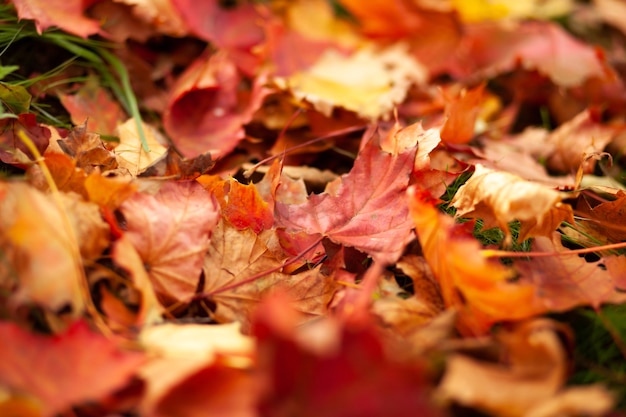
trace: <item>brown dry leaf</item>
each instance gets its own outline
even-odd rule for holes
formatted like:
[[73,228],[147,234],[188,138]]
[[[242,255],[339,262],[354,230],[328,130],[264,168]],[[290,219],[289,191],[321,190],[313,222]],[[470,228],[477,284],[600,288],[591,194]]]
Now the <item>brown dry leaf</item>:
[[319,111],[329,116],[336,106],[352,111],[365,118],[374,119],[387,118],[395,106],[403,101],[410,86],[424,82],[426,78],[426,71],[407,51],[403,45],[398,44],[389,48],[380,50],[371,46],[363,48],[348,56],[334,49],[327,49],[313,66],[304,71],[298,72],[288,77],[274,80],[283,88],[289,89],[297,99],[308,101]]
[[579,415],[588,410],[599,410],[598,416],[609,411],[613,403],[606,391],[598,387],[574,388],[583,390],[586,398],[596,401],[592,404],[583,404],[570,394],[561,397],[562,403],[554,405],[555,398],[561,393],[568,393],[568,389],[563,389],[568,369],[568,355],[564,348],[560,335],[569,336],[564,328],[556,322],[545,319],[539,319],[520,323],[511,330],[502,330],[495,336],[504,350],[503,363],[492,363],[471,358],[461,354],[455,354],[448,358],[445,375],[439,387],[439,391],[442,396],[465,406],[474,407],[493,415],[508,417],[535,416],[550,416],[549,410],[568,410],[573,415]]
[[156,129],[142,122],[143,129],[145,134],[147,143],[151,152],[146,152],[143,148],[139,135],[135,119],[131,118],[122,124],[118,125],[117,132],[120,139],[120,143],[115,149],[119,167],[127,169],[133,176],[136,176],[145,170],[152,164],[162,157],[168,149],[162,144],[167,142]]
[[217,204],[212,196],[199,184],[193,181],[168,182],[163,185],[157,194],[153,196],[137,192],[122,205],[121,210],[127,222],[127,230],[126,235],[132,242],[147,269],[156,292],[168,299],[183,300],[193,295],[197,289],[200,278],[202,261],[207,248],[211,232],[218,220],[219,216]]
[[[1,206],[0,225],[2,245],[5,249],[3,255],[8,263],[8,273],[3,276],[2,285],[14,292],[13,299],[16,303],[33,302],[51,310],[58,310],[69,304],[74,315],[80,314],[84,307],[84,302],[81,283],[84,279],[82,261],[96,259],[108,244],[109,238],[109,227],[101,220],[98,208],[95,204],[83,201],[75,194],[59,194],[59,201],[25,184],[1,182],[0,186]],[[64,205],[61,210],[57,205],[57,201]]]
[[573,214],[571,206],[560,202],[567,196],[540,184],[527,181],[510,173],[494,171],[477,164],[473,175],[458,191],[451,202],[453,207],[457,208],[457,217],[464,216],[483,219],[485,228],[499,226],[506,234],[506,240],[510,243],[511,237],[508,223],[514,220],[521,220],[521,227],[518,239],[520,242],[530,237],[537,236],[550,236],[564,220],[573,224]]
[[96,170],[103,172],[117,168],[118,164],[115,157],[114,153],[107,149],[104,145],[98,134],[94,133],[88,132],[86,123],[74,128],[66,138],[57,140],[58,145],[63,151],[74,159],[77,167],[81,168],[88,174]]
[[223,221],[218,224],[211,239],[211,244],[204,262],[205,284],[204,293],[217,304],[212,316],[219,322],[239,321],[247,331],[251,314],[261,300],[271,292],[280,289],[286,292],[294,301],[293,307],[308,316],[317,316],[325,313],[336,288],[333,278],[321,274],[320,267],[294,275],[289,275],[279,272],[282,264],[269,250],[266,243],[251,230],[247,229],[239,231],[227,222]]

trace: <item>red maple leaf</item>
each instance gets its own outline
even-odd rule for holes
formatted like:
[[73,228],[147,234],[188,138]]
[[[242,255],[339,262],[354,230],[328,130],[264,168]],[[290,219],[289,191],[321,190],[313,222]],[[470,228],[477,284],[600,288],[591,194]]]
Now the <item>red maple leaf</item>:
[[332,182],[324,193],[310,196],[306,203],[288,205],[276,201],[277,222],[289,228],[306,231],[311,234],[322,234],[337,243],[353,247],[368,254],[373,258],[384,263],[393,263],[398,259],[411,236],[412,223],[408,216],[408,209],[404,192],[408,184],[416,153],[416,146],[410,147],[397,154],[387,153],[370,141],[360,152],[351,171],[337,182]]

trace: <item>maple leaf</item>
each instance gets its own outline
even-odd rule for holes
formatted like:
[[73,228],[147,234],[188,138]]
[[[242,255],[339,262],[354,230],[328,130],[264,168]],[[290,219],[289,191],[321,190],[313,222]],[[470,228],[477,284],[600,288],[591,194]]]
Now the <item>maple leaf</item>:
[[18,165],[23,164],[25,165],[36,158],[19,137],[20,132],[26,135],[33,143],[41,155],[48,146],[51,133],[48,128],[37,123],[35,114],[29,113],[19,114],[17,119],[9,118],[0,120],[0,161],[5,163]]
[[67,32],[85,38],[100,31],[100,22],[84,17],[83,12],[89,3],[82,0],[54,0],[50,1],[36,0],[12,0],[20,19],[30,19],[34,20],[39,35],[45,30],[51,27],[57,26]]
[[172,88],[169,103],[163,117],[164,126],[173,143],[183,156],[190,158],[209,152],[216,158],[223,156],[233,150],[244,136],[243,125],[251,120],[254,112],[260,107],[264,98],[270,91],[263,87],[264,77],[257,78],[247,100],[239,97],[238,90],[241,78],[231,59],[224,51],[210,56],[206,54],[198,58],[180,77]]
[[316,195],[311,195],[306,203],[288,205],[276,201],[276,214],[278,223],[292,229],[325,236],[337,243],[353,247],[368,254],[378,261],[391,264],[399,258],[406,244],[411,237],[411,225],[404,195],[414,163],[416,147],[411,147],[398,154],[388,154],[370,141],[360,152],[351,171],[336,182],[329,184],[326,192]]
[[490,325],[499,320],[520,319],[534,315],[538,310],[534,300],[534,288],[529,284],[522,285],[508,281],[514,275],[514,271],[497,262],[490,260],[480,252],[480,245],[474,238],[467,224],[456,224],[452,218],[441,213],[435,207],[430,196],[421,192],[414,186],[408,189],[410,213],[415,225],[424,256],[440,286],[445,306],[456,308],[460,314],[460,328],[464,333],[479,334],[487,330]]
[[330,320],[317,322],[307,327],[308,333],[294,334],[298,318],[290,308],[288,297],[278,295],[267,300],[259,309],[253,327],[253,333],[258,341],[259,368],[267,377],[259,408],[261,415],[284,416],[288,415],[341,417],[364,416],[370,417],[387,415],[402,416],[422,415],[429,416],[439,415],[425,397],[425,387],[420,367],[415,364],[400,364],[386,356],[382,341],[370,322],[340,324]]
[[[16,303],[33,302],[55,311],[69,305],[75,315],[81,314],[84,303],[81,283],[84,279],[81,255],[91,260],[97,258],[108,244],[109,232],[108,228],[101,219],[96,205],[62,194],[56,200],[25,184],[0,182],[0,192],[2,212],[0,219],[0,239],[5,250],[3,255],[8,262],[4,267],[9,267],[9,272],[3,273],[2,285],[16,291],[12,298]],[[62,207],[57,206],[57,202],[61,203]]]
[[319,267],[294,275],[289,275],[278,272],[282,267],[282,263],[269,250],[265,242],[250,229],[238,230],[228,223],[221,221],[216,228],[203,266],[205,278],[204,294],[216,303],[216,308],[212,315],[219,322],[239,321],[247,331],[251,314],[261,300],[271,292],[281,289],[289,293],[293,297],[296,309],[309,316],[316,316],[324,314],[336,288],[333,279],[321,273]]
[[426,71],[414,58],[410,56],[402,45],[396,45],[385,49],[380,49],[373,46],[362,48],[347,56],[338,50],[332,49],[325,51],[313,65],[286,78],[275,78],[274,81],[283,88],[290,90],[296,98],[310,102],[316,109],[329,117],[334,107],[340,107],[355,112],[360,116],[371,119],[387,118],[395,106],[403,101],[410,86],[424,82],[426,78]]
[[90,77],[80,89],[73,95],[59,93],[58,97],[61,103],[70,114],[72,122],[76,125],[86,124],[86,131],[113,136],[118,125],[126,119],[125,114],[118,102],[112,100],[112,99],[105,89],[98,85],[97,79]]
[[590,202],[584,194],[580,196],[576,205],[576,214],[581,217],[581,221],[577,222],[575,230],[566,230],[565,232],[570,236],[576,236],[578,242],[589,242],[590,245],[595,243],[590,240],[604,244],[615,242],[626,241],[626,232],[624,218],[626,214],[626,192],[619,189],[613,197],[615,200],[602,202],[592,207]]
[[509,173],[494,171],[477,164],[473,175],[457,192],[450,204],[457,209],[456,217],[466,216],[483,219],[485,229],[498,225],[505,232],[507,243],[511,239],[508,223],[514,220],[520,220],[522,224],[518,238],[520,242],[532,236],[549,236],[564,220],[573,223],[573,214],[571,206],[560,202],[566,196],[543,185],[526,181],[521,178]]
[[63,333],[52,336],[32,334],[11,323],[0,323],[0,338],[11,343],[3,343],[0,347],[0,353],[4,359],[0,364],[0,384],[18,393],[26,393],[35,397],[43,417],[50,417],[68,412],[71,406],[98,400],[127,384],[144,360],[144,355],[138,352],[123,351],[117,343],[97,333],[91,332],[84,321],[78,321]]
[[216,201],[197,183],[192,181],[184,182],[168,182],[163,185],[157,194],[153,196],[141,193],[137,193],[124,202],[121,209],[127,224],[126,234],[137,250],[148,272],[157,293],[175,300],[181,300],[194,294],[200,278],[202,260],[208,245],[210,235],[219,217]]
[[157,161],[166,153],[167,148],[163,145],[166,141],[156,129],[141,122],[146,138],[146,142],[150,150],[148,153],[144,148],[138,132],[136,120],[132,118],[117,126],[117,132],[120,139],[120,144],[114,149],[116,154],[119,167],[127,169],[133,176],[135,176],[146,170],[149,166]]

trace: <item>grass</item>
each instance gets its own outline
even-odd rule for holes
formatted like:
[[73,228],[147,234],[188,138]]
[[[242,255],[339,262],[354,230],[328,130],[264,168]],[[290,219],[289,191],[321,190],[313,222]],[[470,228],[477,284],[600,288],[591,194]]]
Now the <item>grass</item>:
[[[138,102],[131,86],[128,72],[123,64],[112,51],[117,47],[113,44],[91,38],[84,39],[55,29],[49,29],[39,35],[31,21],[19,21],[13,5],[0,5],[0,65],[5,61],[6,56],[16,57],[10,65],[2,65],[8,85],[27,87],[41,81],[48,80],[62,73],[71,65],[79,66],[97,73],[102,86],[109,89],[127,112],[135,120],[143,148],[146,152],[150,151],[146,139]],[[31,41],[44,46],[53,46],[64,52],[69,58],[38,76],[27,78],[31,71],[25,70],[20,73],[19,69],[25,66],[29,67],[36,66],[37,62],[29,63],[32,54],[19,49],[21,45],[30,45]],[[30,105],[40,118],[53,124],[66,127],[67,123],[47,110],[45,105],[41,105],[36,100]],[[84,81],[82,77],[65,79],[51,85],[56,86],[60,83],[70,83]],[[31,45],[28,51],[32,51]]]

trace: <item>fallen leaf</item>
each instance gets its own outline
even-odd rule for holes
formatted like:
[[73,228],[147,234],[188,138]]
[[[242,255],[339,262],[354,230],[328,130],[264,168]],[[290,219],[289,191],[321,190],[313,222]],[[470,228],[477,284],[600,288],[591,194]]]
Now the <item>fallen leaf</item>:
[[473,236],[466,224],[456,224],[452,218],[441,213],[437,210],[431,197],[422,193],[414,186],[408,189],[410,213],[414,223],[424,256],[439,284],[446,307],[456,309],[459,313],[459,327],[462,332],[468,334],[482,334],[494,323],[500,320],[511,320],[527,318],[539,311],[534,301],[534,289],[532,285],[513,283],[509,281],[514,275],[514,271],[493,260],[489,259],[480,252],[480,246]]
[[12,118],[0,120],[0,160],[6,164],[21,165],[27,165],[32,161],[36,159],[20,137],[20,133],[23,133],[26,137],[32,141],[39,154],[43,154],[45,150],[48,146],[51,133],[48,128],[37,123],[35,114],[28,113],[18,115],[17,119]]
[[69,33],[85,38],[91,35],[98,33],[100,29],[100,22],[84,17],[84,12],[88,3],[81,0],[52,0],[51,2],[39,0],[14,0],[13,3],[20,19],[31,19],[35,21],[35,25],[39,34],[51,27],[58,27]]
[[227,193],[218,199],[221,207],[221,213],[232,225],[241,230],[249,228],[257,234],[270,228],[274,222],[273,212],[270,207],[261,197],[254,184],[244,185],[234,179],[221,182],[221,186],[228,189]]
[[124,112],[118,102],[114,101],[106,90],[99,85],[96,78],[90,77],[84,85],[74,94],[59,94],[59,98],[63,106],[70,114],[72,122],[77,126],[86,124],[86,131],[111,136],[115,134],[117,126],[126,119]]
[[340,107],[354,112],[363,117],[374,120],[388,118],[392,110],[405,99],[407,91],[412,85],[423,83],[426,78],[425,69],[411,56],[401,44],[385,49],[378,49],[372,46],[362,48],[347,56],[337,50],[329,49],[309,68],[285,78],[274,79],[282,88],[290,90],[297,99],[309,101],[316,109],[329,117],[334,107]]
[[200,278],[202,261],[208,246],[211,233],[219,218],[216,201],[195,181],[166,182],[155,196],[137,193],[124,202],[121,209],[127,224],[127,236],[139,254],[146,268],[156,292],[168,299],[182,300],[195,294]]
[[144,148],[138,132],[137,123],[133,117],[117,127],[117,134],[121,140],[115,151],[119,167],[127,169],[133,176],[136,176],[145,170],[152,164],[163,156],[168,149],[163,145],[166,141],[156,129],[140,121],[146,138],[146,142],[150,150],[148,153]]
[[213,55],[205,54],[197,59],[179,78],[171,90],[169,103],[163,117],[164,128],[183,157],[191,158],[210,152],[214,159],[221,157],[233,150],[244,136],[243,125],[251,120],[254,112],[260,107],[264,98],[269,92],[264,86],[263,76],[256,79],[249,97],[239,97],[238,90],[241,77],[230,57],[224,51]]
[[[268,299],[258,311],[253,327],[253,333],[258,341],[259,368],[265,377],[259,411],[261,415],[283,415],[343,417],[352,416],[411,416],[415,415],[434,416],[439,415],[427,399],[422,370],[418,364],[401,364],[386,355],[381,338],[368,322],[358,324],[350,323],[336,325],[338,333],[323,347],[314,340],[328,332],[328,325],[322,321],[310,324],[307,329],[308,333],[294,335],[296,323],[300,321],[289,306],[289,298],[283,295]],[[314,326],[322,327],[322,333],[315,332]]]
[[473,175],[457,192],[450,204],[457,209],[456,217],[464,216],[482,219],[486,228],[497,226],[505,231],[507,243],[511,241],[511,237],[508,223],[514,220],[520,220],[522,225],[518,237],[519,242],[533,236],[550,236],[564,220],[573,224],[573,214],[571,206],[561,202],[567,195],[540,184],[530,182],[509,173],[494,171],[477,164]]
[[446,119],[441,129],[440,135],[442,140],[449,143],[460,144],[468,143],[474,137],[476,120],[480,109],[480,104],[483,99],[483,95],[485,84],[482,84],[470,90],[462,90],[458,97],[454,97],[449,100],[446,106]]
[[481,79],[484,75],[491,77],[520,67],[527,70],[536,70],[548,77],[554,84],[564,87],[573,87],[581,85],[584,81],[594,77],[604,79],[610,76],[611,71],[602,57],[595,48],[577,40],[555,23],[544,21],[522,21],[507,25],[498,23],[486,22],[465,26],[465,35],[456,54],[450,62],[448,68],[456,78],[461,79],[469,77]]
[[[446,370],[439,389],[441,395],[465,406],[474,407],[494,415],[510,417],[543,415],[546,409],[561,407],[574,414],[582,414],[583,410],[599,408],[601,414],[609,410],[613,403],[607,391],[597,386],[590,386],[583,388],[581,394],[586,398],[594,400],[596,404],[582,404],[573,396],[567,394],[569,390],[563,386],[567,376],[568,358],[560,336],[567,337],[567,334],[558,323],[545,319],[521,322],[511,330],[502,330],[495,335],[503,350],[507,363],[492,363],[475,359],[459,354],[455,354],[448,358]],[[560,398],[568,404],[555,405],[556,396],[560,393],[566,394]],[[576,392],[579,388],[571,388]]]
[[[560,234],[555,232],[553,238],[539,237],[533,241],[533,251],[554,253],[556,256],[534,258],[531,264],[521,261],[515,263],[515,268],[521,273],[520,282],[533,285],[537,288],[536,292],[540,302],[546,311],[566,311],[580,305],[587,305],[598,309],[603,303],[622,303],[626,301],[626,295],[623,291],[624,285],[618,263],[613,263],[609,271],[603,261],[588,262],[583,258],[573,255],[567,255],[566,250],[560,242]],[[566,253],[560,256],[556,253]]]
[[413,168],[416,146],[394,156],[384,151],[370,141],[360,152],[351,171],[327,187],[327,191],[321,194],[311,195],[305,204],[287,204],[276,202],[277,223],[295,230],[303,230],[310,234],[318,234],[328,237],[335,242],[353,247],[368,254],[378,261],[389,264],[393,263],[400,257],[405,245],[411,238],[411,230],[412,226],[403,194],[407,186]]
[[293,275],[288,275],[280,272],[283,263],[270,252],[265,242],[250,229],[238,230],[228,223],[221,221],[216,228],[203,266],[205,277],[204,294],[217,305],[211,316],[219,322],[239,321],[243,325],[244,331],[248,330],[251,315],[261,300],[271,292],[281,290],[290,294],[294,301],[294,307],[310,318],[325,314],[336,289],[336,285],[331,277],[326,276],[320,271],[320,267]]
[[118,164],[115,157],[115,154],[105,147],[99,135],[87,131],[87,125],[84,123],[71,130],[67,137],[62,139],[57,140],[58,145],[65,153],[73,158],[77,167],[81,168],[88,174],[96,170],[103,172],[117,168]]
[[70,411],[71,406],[100,400],[115,390],[122,388],[127,384],[144,360],[144,355],[139,352],[123,351],[117,343],[97,333],[92,332],[83,320],[71,326],[65,333],[47,336],[30,333],[11,323],[0,323],[0,337],[11,342],[1,344],[0,351],[4,360],[0,364],[0,382],[15,391],[30,394],[37,398],[42,417],[51,417]]
[[[12,296],[12,301],[19,304],[32,302],[55,312],[70,305],[73,315],[77,316],[81,314],[85,304],[82,288],[83,268],[78,242],[69,213],[62,211],[51,197],[23,183],[14,183],[0,182],[1,213],[0,218],[0,240],[4,249],[3,258],[8,263],[10,273],[2,278],[2,285]],[[76,219],[75,224],[79,223],[81,219]]]
[[161,317],[165,310],[159,301],[155,292],[155,289],[145,268],[141,257],[137,250],[128,236],[124,234],[116,240],[112,246],[111,256],[116,265],[122,268],[129,274],[131,283],[130,287],[134,288],[139,295],[139,300],[140,304],[136,312],[134,324],[139,327],[160,322]]

